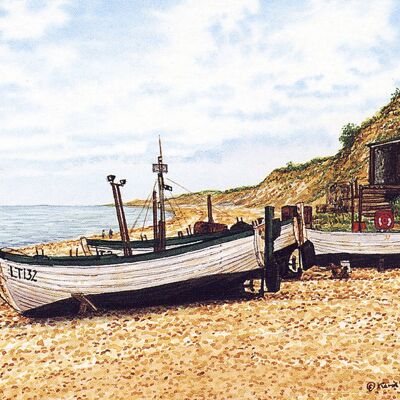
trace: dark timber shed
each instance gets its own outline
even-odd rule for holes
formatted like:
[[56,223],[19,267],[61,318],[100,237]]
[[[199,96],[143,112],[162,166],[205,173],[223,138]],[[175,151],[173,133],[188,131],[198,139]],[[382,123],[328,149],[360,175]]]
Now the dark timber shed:
[[400,185],[400,138],[388,141],[372,143],[368,145],[370,149],[369,176],[369,185]]

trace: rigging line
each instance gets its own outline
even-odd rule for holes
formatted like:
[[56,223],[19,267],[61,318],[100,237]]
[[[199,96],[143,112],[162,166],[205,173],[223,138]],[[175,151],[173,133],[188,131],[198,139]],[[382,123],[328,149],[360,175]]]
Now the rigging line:
[[189,226],[189,223],[185,216],[185,214],[180,207],[178,202],[176,200],[172,195],[171,193],[171,200],[175,202],[175,204],[179,211],[181,215],[187,226]]
[[145,202],[141,209],[139,215],[138,213],[137,217],[134,222],[130,230],[131,233],[135,228],[138,221],[142,214],[145,207],[146,207],[149,200],[149,197],[148,197]]
[[146,210],[145,219],[144,217],[143,225],[141,230],[141,234],[143,234],[143,233],[147,219],[148,212],[150,207],[150,204],[149,204]]
[[[175,210],[170,201],[170,198],[169,200],[166,196],[165,199],[166,200],[174,215],[178,220],[179,221],[181,221],[180,217],[179,217],[177,212],[175,212]],[[182,224],[181,227],[182,229]]]
[[[179,221],[181,222],[182,220],[183,219],[187,226],[189,225],[187,220],[184,215],[184,214],[177,203],[175,201],[175,204],[179,211],[180,215],[181,216],[177,216],[179,215],[175,210],[169,200],[174,201],[174,199],[171,194],[170,196],[172,197],[170,199],[166,198],[167,201],[173,212]],[[181,228],[183,229],[183,227],[181,224]]]
[[[145,203],[142,207],[139,214],[138,215],[133,224],[130,230],[131,233],[134,228],[135,228],[138,221],[143,212],[144,208],[146,207],[148,202],[149,202],[152,195],[152,191],[146,200]],[[153,192],[155,188],[155,186],[157,181],[156,180],[153,186]]]
[[[186,191],[190,194],[192,194],[197,197],[203,201],[204,199],[199,195],[195,193],[184,187],[178,183],[169,178],[166,178],[166,181],[167,180],[178,186]],[[213,208],[214,208],[223,214],[231,218],[234,218],[234,216],[214,205],[213,204]]]
[[[141,235],[142,235],[144,230],[147,219],[147,217],[150,207],[150,202],[148,202],[148,207],[147,205],[146,213],[144,218],[142,227],[141,231]],[[153,191],[154,191],[157,181],[158,180],[156,180],[153,186]]]

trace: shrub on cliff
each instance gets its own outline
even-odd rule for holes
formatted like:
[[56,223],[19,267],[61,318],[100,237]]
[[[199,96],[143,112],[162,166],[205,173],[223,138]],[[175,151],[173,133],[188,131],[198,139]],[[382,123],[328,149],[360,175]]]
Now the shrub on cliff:
[[339,138],[339,140],[342,144],[344,150],[350,149],[354,143],[354,142],[360,131],[360,127],[358,125],[351,123],[349,123],[344,126],[343,126],[341,134]]
[[400,88],[396,88],[395,92],[393,93],[392,93],[391,97],[391,101],[393,101],[399,98],[400,98]]

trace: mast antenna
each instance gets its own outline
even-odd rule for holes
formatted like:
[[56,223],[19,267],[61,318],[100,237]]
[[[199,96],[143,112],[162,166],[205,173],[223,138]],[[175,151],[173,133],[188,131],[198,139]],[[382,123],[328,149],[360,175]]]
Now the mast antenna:
[[161,159],[162,161],[162,146],[161,141],[161,137],[159,134],[159,150]]

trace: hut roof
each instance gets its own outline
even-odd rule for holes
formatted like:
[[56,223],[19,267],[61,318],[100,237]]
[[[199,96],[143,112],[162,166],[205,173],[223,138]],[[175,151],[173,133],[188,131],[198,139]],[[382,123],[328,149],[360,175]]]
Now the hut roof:
[[373,142],[368,144],[367,146],[371,148],[372,147],[377,147],[385,145],[393,144],[398,143],[400,143],[400,137],[392,139],[390,139],[378,142]]

